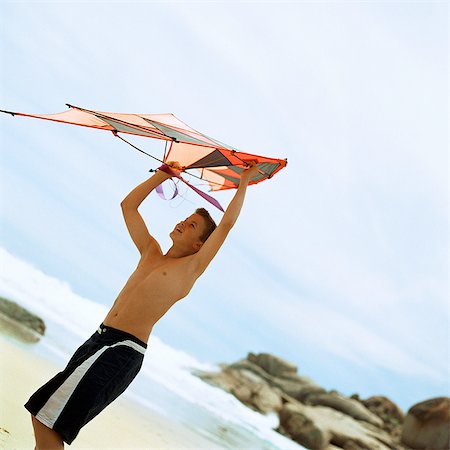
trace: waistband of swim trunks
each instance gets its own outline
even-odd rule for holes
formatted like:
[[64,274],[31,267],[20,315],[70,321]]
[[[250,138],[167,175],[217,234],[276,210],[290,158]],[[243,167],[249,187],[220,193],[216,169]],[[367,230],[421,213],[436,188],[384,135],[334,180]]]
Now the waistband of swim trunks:
[[109,334],[113,334],[133,341],[140,345],[146,349],[148,344],[144,342],[132,334],[116,328],[104,325],[105,324],[101,323],[97,331],[101,335],[105,333]]

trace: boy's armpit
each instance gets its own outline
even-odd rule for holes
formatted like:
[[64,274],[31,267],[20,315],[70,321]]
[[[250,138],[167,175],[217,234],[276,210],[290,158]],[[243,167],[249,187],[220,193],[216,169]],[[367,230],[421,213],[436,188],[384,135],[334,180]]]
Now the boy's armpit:
[[122,206],[123,217],[124,217],[127,228],[132,239],[142,256],[146,252],[158,251],[161,252],[160,246],[154,237],[150,235],[146,225],[142,217],[136,208],[132,207]]

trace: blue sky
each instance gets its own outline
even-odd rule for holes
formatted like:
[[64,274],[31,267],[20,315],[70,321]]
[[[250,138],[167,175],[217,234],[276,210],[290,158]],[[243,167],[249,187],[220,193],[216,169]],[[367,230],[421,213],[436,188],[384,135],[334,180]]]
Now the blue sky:
[[[448,5],[444,2],[230,2],[124,2],[7,2],[1,4],[1,109],[34,113],[51,113],[65,110],[65,103],[106,111],[153,113],[171,112],[196,129],[247,152],[289,159],[288,166],[271,180],[249,188],[243,212],[225,245],[188,297],[177,304],[156,326],[154,332],[169,344],[208,361],[231,361],[245,356],[248,351],[271,351],[296,363],[301,373],[346,394],[387,395],[406,409],[417,401],[448,393],[448,104]],[[117,140],[110,133],[5,115],[0,118],[2,150],[1,246],[50,274],[68,282],[75,292],[106,305],[112,303],[137,262],[138,254],[125,229],[119,205],[125,194],[149,176],[156,163]],[[199,206],[207,206],[218,221],[221,214],[182,187],[183,198],[166,203],[152,193],[140,209],[152,232],[168,250],[172,226]],[[162,156],[163,143],[136,137],[133,142]],[[224,206],[230,201],[232,192],[214,194]]]

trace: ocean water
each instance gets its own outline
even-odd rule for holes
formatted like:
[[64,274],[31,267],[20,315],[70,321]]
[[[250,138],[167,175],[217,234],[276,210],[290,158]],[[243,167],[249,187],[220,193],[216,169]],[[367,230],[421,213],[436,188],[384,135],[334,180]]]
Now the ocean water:
[[[274,431],[278,424],[277,414],[262,415],[246,407],[233,396],[202,381],[190,373],[193,369],[219,371],[219,366],[203,361],[199,361],[187,353],[169,346],[152,333],[149,340],[142,370],[123,395],[149,409],[157,412],[185,426],[225,449],[298,450],[304,448]],[[27,262],[16,257],[0,247],[0,295],[16,302],[43,318],[47,327],[45,336],[37,344],[27,344],[30,350],[50,359],[63,368],[74,352],[98,328],[109,308],[74,293],[66,282],[49,276]]]

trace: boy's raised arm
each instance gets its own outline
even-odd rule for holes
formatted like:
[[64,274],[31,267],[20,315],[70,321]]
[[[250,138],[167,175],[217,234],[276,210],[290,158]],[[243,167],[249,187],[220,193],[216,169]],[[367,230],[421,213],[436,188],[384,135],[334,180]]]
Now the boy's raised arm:
[[[138,210],[138,208],[145,198],[160,184],[171,177],[163,171],[157,171],[154,175],[134,188],[121,202],[121,206],[126,225],[130,235],[141,255],[150,252],[161,252],[161,248],[155,238],[151,236],[143,219]],[[177,169],[178,166],[175,164],[174,168]]]
[[244,171],[241,175],[240,183],[236,193],[227,208],[219,224],[200,249],[194,256],[195,270],[199,277],[203,272],[217,253],[225,240],[229,232],[234,225],[240,213],[244,200],[248,184],[253,175],[257,173],[258,169],[256,163]]

